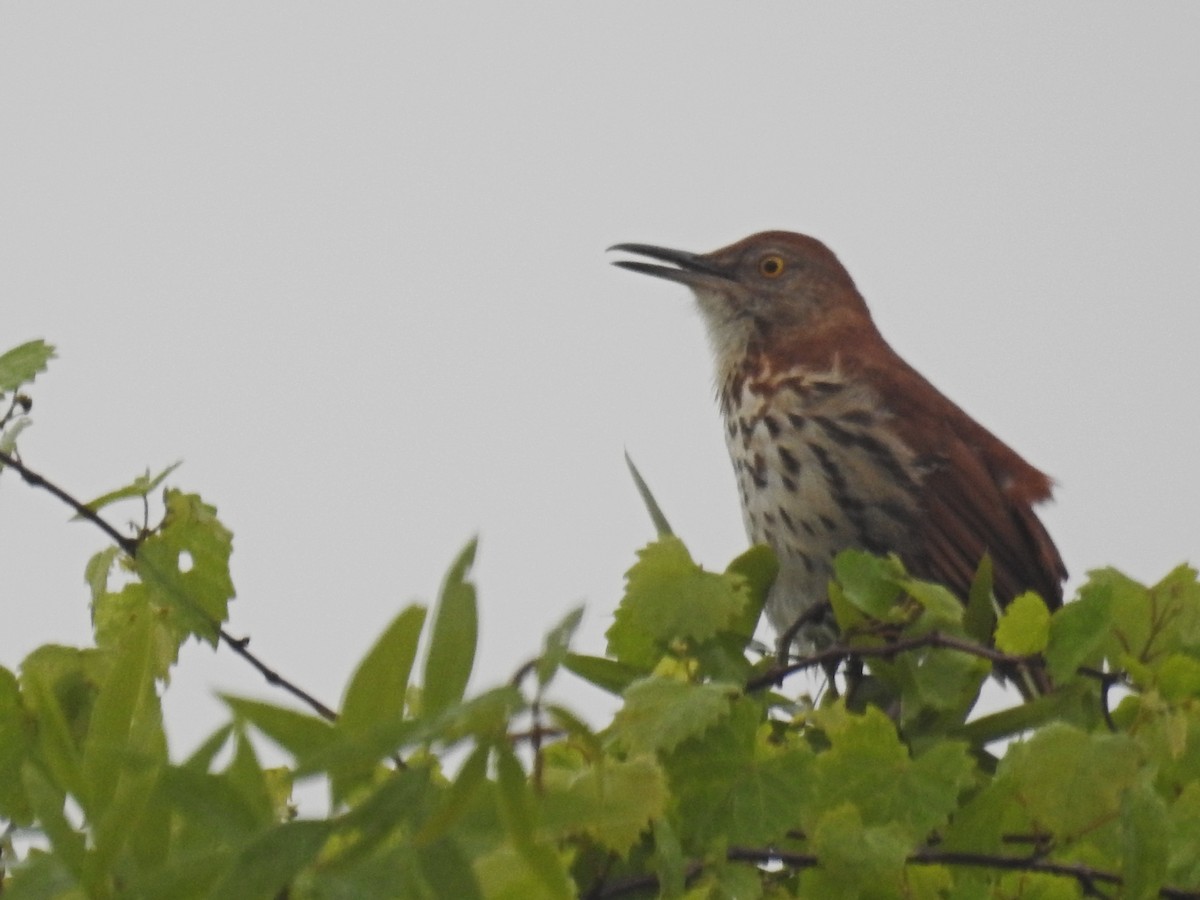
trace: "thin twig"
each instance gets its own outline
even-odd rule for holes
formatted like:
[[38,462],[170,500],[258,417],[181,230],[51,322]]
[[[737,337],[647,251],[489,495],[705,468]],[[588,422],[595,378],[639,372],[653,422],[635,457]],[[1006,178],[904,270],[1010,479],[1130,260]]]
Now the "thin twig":
[[967,640],[935,631],[921,636],[893,641],[882,645],[850,645],[842,643],[836,644],[784,666],[776,667],[749,681],[746,686],[747,691],[756,691],[777,683],[788,675],[843,658],[890,658],[902,653],[925,648],[951,649],[990,660],[994,663],[1026,664],[1036,658],[1009,654]]
[[[1004,871],[1022,871],[1074,879],[1086,895],[1104,897],[1096,885],[1121,886],[1124,880],[1118,874],[1078,863],[1065,863],[1028,856],[1011,856],[959,851],[948,851],[926,848],[907,856],[906,863],[910,865],[943,865],[982,868]],[[726,854],[727,860],[761,865],[780,863],[790,869],[797,870],[816,867],[821,863],[818,855],[780,851],[769,848],[730,847]],[[605,900],[640,891],[657,889],[658,883],[657,875],[645,874],[598,885],[586,895],[597,900]],[[1158,896],[1170,900],[1198,900],[1200,891],[1164,886],[1158,892]],[[693,860],[684,866],[685,879],[690,882],[703,871],[703,864]]]
[[[136,559],[141,540],[124,536],[95,511],[43,476],[27,467],[16,456],[0,451],[0,463],[15,470],[28,485],[45,490],[68,506],[80,517],[92,523],[106,534],[119,548],[131,558]],[[253,666],[269,684],[279,687],[310,707],[325,719],[332,721],[338,717],[335,711],[269,667],[248,649],[249,637],[235,638],[210,619],[220,638],[227,646]]]

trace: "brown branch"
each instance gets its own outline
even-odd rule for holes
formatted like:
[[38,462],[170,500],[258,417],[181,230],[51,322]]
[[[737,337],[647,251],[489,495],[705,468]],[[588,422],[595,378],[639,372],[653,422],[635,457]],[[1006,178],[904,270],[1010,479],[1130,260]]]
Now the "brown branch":
[[1037,658],[1008,654],[969,640],[933,631],[925,635],[893,641],[882,645],[851,645],[843,643],[836,644],[784,666],[778,666],[750,680],[746,686],[747,691],[760,690],[780,681],[788,675],[844,658],[866,659],[871,658],[890,658],[905,652],[926,648],[950,649],[989,660],[994,663],[1003,663],[1015,665],[1027,664]]
[[[136,559],[141,541],[122,534],[100,515],[60,487],[26,466],[16,456],[0,451],[0,464],[11,467],[31,486],[45,490],[69,507],[80,517],[92,523],[102,531],[125,553],[132,559]],[[336,712],[296,685],[273,670],[248,649],[249,637],[235,638],[222,628],[219,623],[209,617],[210,623],[228,647],[248,662],[272,685],[281,688],[311,708],[324,718],[331,721],[337,718]],[[197,614],[204,614],[198,608]]]
[[[959,851],[946,851],[927,848],[911,854],[906,860],[907,865],[939,865],[984,868],[1002,871],[1021,871],[1074,879],[1086,895],[1104,897],[1097,888],[1098,884],[1120,886],[1124,879],[1115,873],[1077,863],[1063,863],[1027,856],[1018,857]],[[816,854],[784,852],[768,848],[730,847],[726,855],[727,860],[761,865],[780,863],[793,870],[817,867],[821,862]],[[652,890],[658,887],[657,875],[647,874],[599,885],[585,896],[597,900],[604,900],[644,890]],[[1165,886],[1159,889],[1158,896],[1170,900],[1195,900],[1200,897],[1200,891]],[[685,880],[691,881],[703,871],[703,864],[693,860],[684,867]]]

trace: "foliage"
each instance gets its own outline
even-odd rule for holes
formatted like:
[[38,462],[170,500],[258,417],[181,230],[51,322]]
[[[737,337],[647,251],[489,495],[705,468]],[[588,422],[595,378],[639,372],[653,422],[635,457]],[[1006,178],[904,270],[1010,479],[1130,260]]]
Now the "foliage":
[[[130,536],[116,534],[99,513],[110,502],[149,503],[169,473],[148,474],[90,504],[78,503],[15,457],[10,434],[27,426],[28,397],[17,393],[51,358],[50,347],[36,341],[0,358],[0,389],[11,395],[0,461],[33,486],[49,490],[115,539],[87,564],[95,642],[84,648],[46,644],[0,675],[0,817],[6,819],[4,897],[305,898],[906,897],[1023,898],[1200,896],[1200,581],[1184,566],[1147,588],[1110,569],[1094,572],[1073,602],[1052,613],[1030,593],[996,616],[986,562],[966,603],[906,574],[899,560],[852,553],[839,556],[830,600],[844,637],[839,645],[782,665],[753,640],[775,562],[764,548],[750,549],[721,573],[701,569],[652,505],[661,538],[638,552],[601,657],[570,651],[579,609],[549,631],[541,654],[506,684],[467,694],[478,639],[472,541],[452,564],[432,613],[420,604],[401,609],[357,665],[337,710],[328,710],[265,666],[224,629],[234,589],[227,570],[233,539],[212,505],[175,487],[162,489],[163,517]],[[194,637],[242,655],[309,707],[226,696],[230,719],[185,760],[171,760],[159,702],[182,642]],[[984,716],[976,708],[980,688],[995,664],[1010,670],[1044,663],[1058,686],[1052,694]],[[604,728],[553,702],[547,691],[566,670],[621,697],[622,707]],[[314,778],[328,785],[329,814],[300,817],[289,803],[291,785]],[[815,702],[798,673],[848,659],[847,674]],[[265,738],[287,751],[287,767],[265,769],[255,746]]]

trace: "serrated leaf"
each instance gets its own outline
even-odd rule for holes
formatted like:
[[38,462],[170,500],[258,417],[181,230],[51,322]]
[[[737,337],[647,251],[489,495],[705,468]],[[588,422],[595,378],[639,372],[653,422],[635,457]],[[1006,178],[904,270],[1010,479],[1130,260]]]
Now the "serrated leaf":
[[427,612],[423,606],[411,605],[395,617],[358,665],[348,684],[336,728],[357,732],[402,716],[411,671]]
[[638,562],[627,573],[627,589],[607,634],[610,654],[627,665],[652,667],[661,656],[666,646],[677,640],[706,641],[736,622],[747,601],[746,582],[740,575],[707,572],[693,561],[681,541],[669,536],[640,550]]
[[1000,651],[1019,656],[1027,656],[1042,652],[1047,647],[1050,631],[1050,613],[1043,600],[1035,592],[1026,592],[1016,597],[1003,611],[996,626],[995,645]]
[[633,478],[639,494],[651,518],[656,530],[657,535],[661,538],[671,536],[673,532],[666,518],[646,483],[627,452],[625,452],[625,461]]
[[165,605],[177,611],[180,623],[191,633],[215,646],[219,640],[218,629],[228,619],[228,604],[235,594],[229,571],[229,560],[232,549],[232,534],[217,520],[215,507],[205,504],[198,495],[168,489],[163,496],[167,509],[161,527],[140,543],[134,565],[143,582],[155,592],[150,602]]
[[429,648],[424,669],[422,708],[424,713],[432,717],[462,699],[474,664],[478,633],[478,618],[475,587],[469,580],[478,541],[471,540],[453,563],[444,581],[435,613]]
[[691,684],[667,678],[652,676],[633,683],[625,693],[625,706],[616,713],[610,731],[614,740],[632,753],[670,751],[682,741],[701,734],[730,713],[731,703],[741,692],[739,685],[717,683]]
[[699,736],[685,741],[663,759],[678,810],[679,837],[690,850],[719,838],[732,844],[760,845],[781,839],[787,832],[800,826],[800,811],[813,787],[812,754],[804,747],[774,747],[760,728],[762,709],[755,701],[744,697],[735,702],[731,715]]
[[817,756],[812,776],[814,788],[804,814],[810,820],[847,802],[856,806],[867,825],[893,824],[904,827],[914,842],[943,824],[957,805],[958,794],[971,783],[974,766],[965,743],[950,741],[938,743],[914,760],[898,737],[893,723],[879,710],[871,706],[861,715],[846,714],[840,706],[822,710],[819,718],[831,748]]
[[35,339],[9,350],[0,356],[0,395],[14,390],[21,385],[33,381],[37,375],[46,370],[48,361],[55,357],[55,348],[40,339]]
[[733,635],[748,640],[754,635],[766,603],[768,594],[778,574],[779,564],[775,553],[766,545],[756,545],[747,550],[730,563],[726,570],[727,574],[741,577],[744,581],[747,599],[739,615],[726,629]]
[[584,610],[581,605],[572,610],[546,635],[542,653],[537,662],[536,669],[539,687],[544,689],[551,681],[568,654],[571,641],[582,619]]
[[1012,746],[1001,762],[996,778],[1012,778],[1019,801],[1033,821],[1063,839],[1086,832],[1094,823],[1119,815],[1122,795],[1134,783],[1138,768],[1138,751],[1131,738],[1120,734],[1089,734],[1064,723],[1050,723],[1027,740]]
[[618,855],[624,856],[654,819],[664,814],[669,795],[665,775],[652,755],[642,754],[623,760],[609,760],[576,771],[547,766],[544,773],[544,791],[542,799],[542,826],[566,835],[585,833]]
[[859,808],[850,803],[844,803],[823,813],[812,832],[812,847],[820,860],[820,866],[805,870],[801,877],[802,895],[808,897],[837,898],[858,898],[868,889],[871,897],[901,897],[905,861],[912,845],[902,829],[894,825],[866,826]]

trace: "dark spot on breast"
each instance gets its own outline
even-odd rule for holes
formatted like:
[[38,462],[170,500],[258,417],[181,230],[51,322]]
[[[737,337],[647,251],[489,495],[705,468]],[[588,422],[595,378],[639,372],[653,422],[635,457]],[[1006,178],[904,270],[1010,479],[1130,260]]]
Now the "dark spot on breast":
[[788,511],[781,506],[778,510],[779,517],[789,531],[796,535],[797,530],[794,522]]
[[780,426],[776,419],[769,415],[762,417],[762,421],[768,432],[772,438],[777,437],[780,431]]
[[766,461],[764,456],[760,453],[754,455],[754,457],[750,473],[756,487],[763,489],[767,487],[767,480]]
[[780,460],[788,472],[794,475],[798,474],[800,470],[800,464],[792,452],[785,447],[781,446],[777,449]]
[[795,413],[788,413],[787,416],[789,422],[795,429],[802,429],[806,424],[807,420],[803,415]]
[[837,522],[827,515],[821,514],[818,518],[827,531],[832,532],[837,530]]
[[781,480],[783,485],[786,490],[793,493],[797,492],[797,484],[795,480],[787,475],[782,475]]

